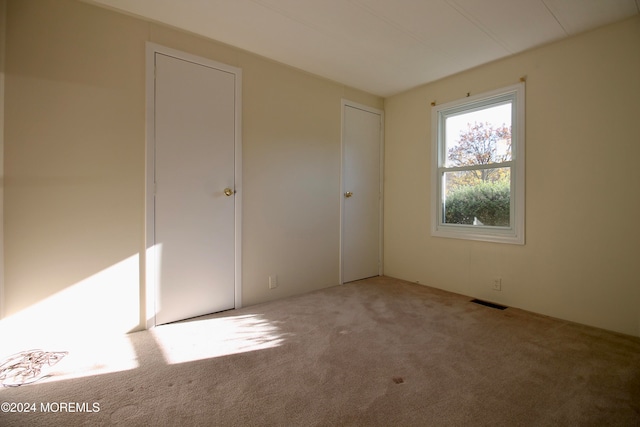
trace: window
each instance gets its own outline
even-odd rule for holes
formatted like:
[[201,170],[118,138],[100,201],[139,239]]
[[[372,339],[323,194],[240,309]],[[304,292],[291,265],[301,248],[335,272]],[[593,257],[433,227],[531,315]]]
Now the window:
[[524,244],[524,82],[497,91],[476,95],[432,107],[432,236],[520,244]]

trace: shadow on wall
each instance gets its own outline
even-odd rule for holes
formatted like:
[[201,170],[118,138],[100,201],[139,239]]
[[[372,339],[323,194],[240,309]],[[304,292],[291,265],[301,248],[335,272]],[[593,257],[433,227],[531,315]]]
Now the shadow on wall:
[[53,350],[80,340],[89,341],[96,337],[103,338],[135,330],[140,324],[139,254],[135,254],[56,293],[18,312],[0,320],[0,342],[2,342],[2,356],[35,348]]

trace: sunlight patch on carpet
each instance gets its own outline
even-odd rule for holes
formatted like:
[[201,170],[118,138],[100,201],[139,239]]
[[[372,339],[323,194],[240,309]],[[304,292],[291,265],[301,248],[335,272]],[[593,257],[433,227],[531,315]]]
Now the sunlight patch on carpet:
[[150,331],[161,350],[167,364],[174,364],[266,349],[280,346],[284,341],[284,336],[276,325],[258,314],[245,315],[188,321],[158,326]]
[[[47,364],[43,365],[42,375],[38,375],[37,381],[28,381],[34,384],[71,379],[131,370],[139,367],[137,355],[127,335],[116,335],[90,336],[86,335],[78,338],[76,343],[67,342],[63,345],[44,349],[48,351],[65,352],[65,357],[55,364]],[[23,386],[31,386],[27,384]],[[0,387],[0,391],[4,388]]]
[[56,376],[51,379],[67,379],[132,370],[139,367],[137,354],[129,339],[125,334],[121,336],[103,336],[92,338],[85,337],[85,341],[81,344],[69,346],[69,353],[57,366]]
[[59,291],[13,313],[0,320],[0,363],[15,354],[35,350],[50,352],[66,352],[67,356],[54,365],[45,364],[42,374],[35,383],[88,376],[134,369],[138,367],[137,355],[128,337],[123,334],[137,327],[140,321],[139,268],[140,262],[138,254],[134,254],[67,286]]

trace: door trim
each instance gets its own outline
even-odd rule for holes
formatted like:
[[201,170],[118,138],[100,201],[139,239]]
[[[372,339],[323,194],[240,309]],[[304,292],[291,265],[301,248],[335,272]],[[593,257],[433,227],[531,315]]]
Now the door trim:
[[345,111],[346,107],[356,108],[367,112],[380,115],[380,134],[379,147],[380,153],[379,201],[379,245],[378,268],[378,274],[383,276],[383,242],[384,244],[383,228],[384,220],[383,215],[384,211],[383,206],[384,196],[383,192],[384,186],[384,111],[379,109],[348,100],[343,98],[341,101],[341,162],[340,187],[341,191],[340,196],[340,222],[339,271],[339,284],[343,284],[344,242],[345,212],[344,194],[347,190],[345,187],[345,125]]
[[140,296],[144,304],[144,321],[146,329],[156,326],[157,267],[155,260],[156,249],[155,244],[155,213],[154,209],[155,187],[155,53],[158,53],[227,72],[235,75],[235,123],[234,154],[234,176],[236,193],[234,198],[235,230],[234,234],[235,254],[234,279],[235,297],[235,309],[242,308],[242,251],[241,247],[242,237],[242,140],[241,136],[242,88],[242,69],[177,50],[162,46],[151,42],[146,42],[146,160],[145,185],[146,189],[145,208],[145,244],[146,249],[144,257],[144,294]]

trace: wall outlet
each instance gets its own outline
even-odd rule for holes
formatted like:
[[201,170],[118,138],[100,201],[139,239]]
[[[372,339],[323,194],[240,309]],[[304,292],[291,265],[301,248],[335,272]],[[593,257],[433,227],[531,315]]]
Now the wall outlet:
[[495,278],[493,281],[492,289],[497,291],[501,291],[501,278]]
[[269,281],[269,289],[273,289],[277,287],[278,286],[277,275],[270,275],[269,278],[268,283]]

